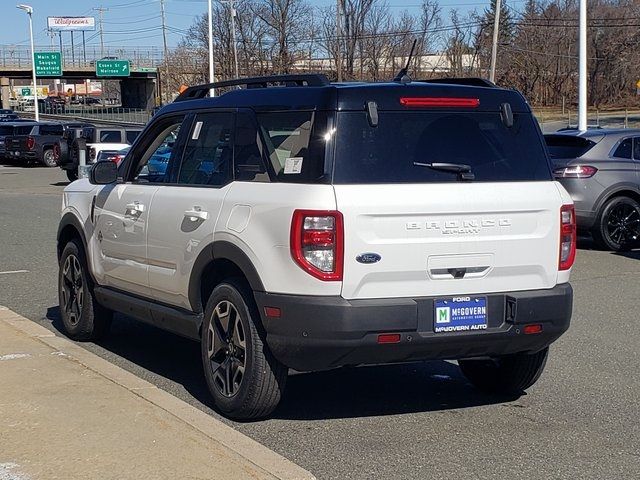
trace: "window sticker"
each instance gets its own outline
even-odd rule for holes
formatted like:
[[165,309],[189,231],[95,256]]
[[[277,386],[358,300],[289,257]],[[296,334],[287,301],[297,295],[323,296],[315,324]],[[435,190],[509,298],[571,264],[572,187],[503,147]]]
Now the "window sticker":
[[287,158],[286,157],[284,169],[284,174],[297,174],[301,173],[303,162],[303,157],[291,157]]
[[198,121],[195,126],[194,129],[192,136],[192,140],[198,140],[201,130],[203,123],[202,121]]

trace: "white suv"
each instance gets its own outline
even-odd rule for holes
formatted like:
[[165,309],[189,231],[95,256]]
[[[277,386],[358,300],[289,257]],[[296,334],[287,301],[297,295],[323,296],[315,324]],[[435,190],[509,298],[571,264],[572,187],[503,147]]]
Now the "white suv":
[[211,86],[192,87],[154,117],[118,168],[110,161],[94,164],[90,179],[74,182],[65,189],[58,239],[60,304],[64,326],[71,337],[85,341],[105,334],[114,310],[201,342],[205,375],[216,406],[227,416],[246,419],[267,416],[278,405],[289,368],[305,372],[342,366],[434,359],[456,359],[465,375],[480,389],[513,394],[532,386],[544,369],[549,345],[568,329],[572,310],[572,289],[568,282],[576,248],[575,216],[570,196],[552,177],[541,133],[523,97],[515,91],[501,89],[481,80],[450,80],[446,83],[330,84],[322,75],[253,78],[215,84],[216,88],[247,85],[213,98],[206,97]]

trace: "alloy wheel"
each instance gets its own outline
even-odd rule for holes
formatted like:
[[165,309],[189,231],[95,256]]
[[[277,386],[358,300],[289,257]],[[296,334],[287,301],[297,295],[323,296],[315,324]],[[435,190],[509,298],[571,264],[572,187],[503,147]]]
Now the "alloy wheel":
[[213,374],[213,381],[220,393],[227,397],[233,397],[239,390],[244,376],[246,364],[246,343],[245,332],[238,309],[228,299],[218,303],[213,312],[208,331],[207,338],[208,356]]
[[63,280],[62,289],[62,303],[61,307],[66,314],[71,325],[77,325],[81,316],[84,300],[84,292],[85,292],[81,266],[80,262],[76,256],[72,254],[66,258],[62,271]]
[[640,237],[640,213],[634,206],[627,203],[620,203],[612,208],[607,217],[606,224],[606,231],[609,238],[615,243],[621,246],[628,245],[637,242]]

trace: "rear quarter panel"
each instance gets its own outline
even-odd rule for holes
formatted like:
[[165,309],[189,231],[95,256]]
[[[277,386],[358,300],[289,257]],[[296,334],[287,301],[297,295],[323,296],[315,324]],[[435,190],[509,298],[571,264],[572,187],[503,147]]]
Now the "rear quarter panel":
[[337,207],[333,187],[328,185],[278,184],[247,182],[234,182],[225,200],[214,234],[214,241],[224,240],[232,243],[240,248],[251,260],[267,292],[300,295],[341,295],[341,281],[322,281],[313,277],[301,269],[294,261],[290,252],[290,232],[293,213],[295,209],[333,210]]

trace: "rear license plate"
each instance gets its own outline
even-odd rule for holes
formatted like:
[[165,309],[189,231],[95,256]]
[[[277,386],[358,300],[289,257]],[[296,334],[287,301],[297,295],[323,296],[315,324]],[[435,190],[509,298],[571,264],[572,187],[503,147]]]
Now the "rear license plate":
[[441,299],[437,299],[434,304],[434,332],[438,333],[445,332],[451,332],[474,331],[487,329],[487,310],[486,305],[487,301],[486,297],[469,297],[464,296]]

